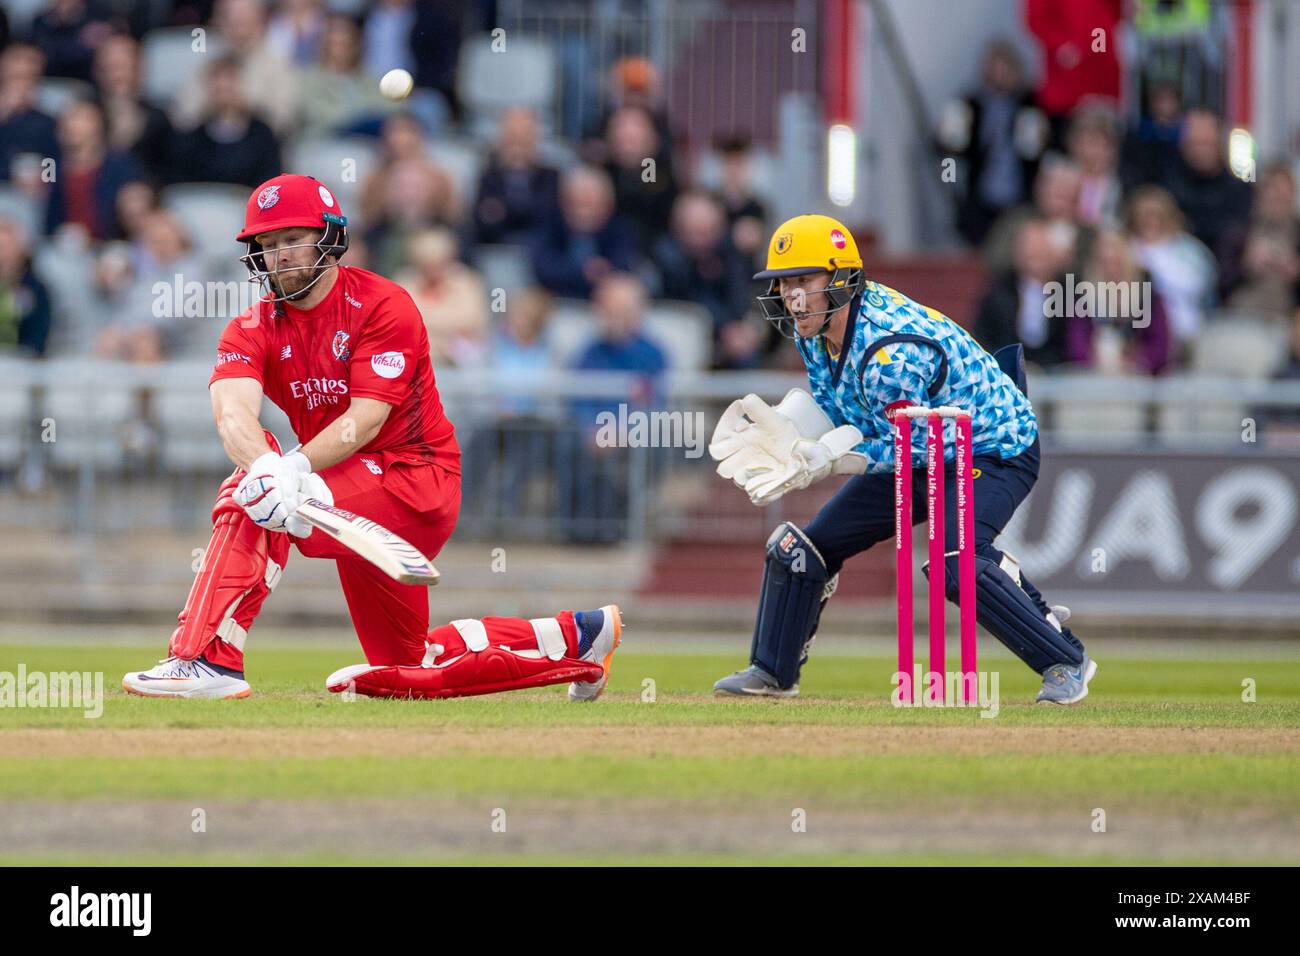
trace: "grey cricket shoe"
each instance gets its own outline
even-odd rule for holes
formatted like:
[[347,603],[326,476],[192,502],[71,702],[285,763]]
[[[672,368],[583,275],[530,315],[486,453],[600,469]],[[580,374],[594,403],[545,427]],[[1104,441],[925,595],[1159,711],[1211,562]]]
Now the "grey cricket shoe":
[[1042,687],[1035,702],[1049,702],[1063,705],[1076,703],[1088,696],[1088,684],[1097,671],[1097,664],[1085,653],[1082,662],[1077,665],[1062,663],[1051,666],[1044,672]]
[[718,695],[757,696],[769,696],[783,698],[797,697],[799,692],[798,683],[787,689],[780,688],[774,677],[755,664],[717,681],[714,686],[714,692]]

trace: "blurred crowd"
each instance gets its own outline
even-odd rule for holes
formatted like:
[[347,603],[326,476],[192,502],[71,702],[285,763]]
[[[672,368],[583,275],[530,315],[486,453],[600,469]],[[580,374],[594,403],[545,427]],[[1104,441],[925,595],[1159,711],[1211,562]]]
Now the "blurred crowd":
[[[458,89],[457,64],[464,35],[486,36],[491,4],[458,1],[223,0],[135,5],[133,18],[120,15],[123,5],[91,0],[50,0],[28,21],[0,26],[0,287],[0,345],[36,355],[77,353],[141,362],[206,352],[215,330],[156,313],[157,282],[242,279],[233,237],[208,235],[204,217],[184,216],[185,200],[213,184],[228,184],[224,201],[285,169],[316,174],[345,199],[352,244],[345,262],[393,277],[417,298],[438,366],[481,366],[511,360],[511,302],[590,301],[605,279],[626,277],[638,283],[647,303],[670,300],[694,304],[705,339],[703,367],[746,368],[761,365],[775,344],[763,323],[748,320],[754,260],[766,241],[767,213],[752,184],[751,145],[740,137],[715,144],[716,188],[701,189],[677,154],[654,66],[639,57],[622,57],[590,79],[602,106],[571,139],[551,129],[551,118],[524,104],[488,116],[468,116]],[[380,95],[378,77],[399,66],[415,74],[415,94],[396,103]],[[168,83],[149,82],[148,69],[170,64]],[[348,188],[346,159],[355,157],[356,188]],[[184,47],[197,35],[202,48],[191,55]],[[229,217],[208,216],[214,230]]]
[[[596,29],[541,42],[543,62],[528,74],[528,38],[515,37],[509,78],[485,52],[497,5],[483,0],[23,0],[0,7],[0,353],[100,356],[135,363],[211,354],[222,316],[197,321],[178,314],[182,281],[239,283],[252,295],[233,239],[250,188],[282,171],[309,172],[332,186],[348,213],[351,247],[344,262],[392,277],[412,294],[425,320],[436,365],[526,374],[553,369],[632,372],[640,378],[633,404],[646,409],[662,401],[662,374],[676,363],[707,369],[797,368],[799,360],[754,313],[753,282],[772,222],[773,176],[760,177],[760,151],[741,134],[686,145],[668,110],[657,65],[609,44],[573,55],[572,44],[595,43]],[[989,350],[1018,339],[1036,366],[1157,375],[1194,366],[1208,328],[1231,321],[1262,336],[1281,330],[1275,364],[1292,377],[1300,366],[1300,234],[1294,170],[1282,161],[1232,168],[1224,119],[1172,79],[1144,77],[1139,109],[1121,113],[1119,54],[1075,47],[1081,24],[1118,25],[1118,0],[1022,0],[1026,30],[1043,52],[1035,82],[1012,41],[994,42],[970,91],[944,109],[935,138],[942,154],[959,160],[954,228],[988,270],[988,287],[963,320]],[[506,486],[534,468],[527,441],[496,448],[502,431],[488,428],[466,456],[501,463]],[[1100,296],[1052,311],[1053,286],[1132,284],[1151,293],[1117,304]],[[555,415],[525,401],[495,409],[507,427],[548,428]],[[568,471],[623,467],[586,442],[566,453]],[[414,93],[395,103],[379,94],[379,76],[397,67],[414,75]],[[570,406],[566,419],[587,425],[618,399]],[[481,90],[503,88],[518,99],[484,108]],[[577,89],[583,110],[555,114]]]
[[[766,362],[776,343],[770,326],[753,318],[752,276],[769,231],[768,212],[754,185],[753,145],[742,137],[722,138],[707,151],[713,172],[706,189],[675,143],[655,66],[642,57],[604,54],[585,60],[586,111],[560,129],[551,111],[528,97],[528,77],[517,77],[520,103],[477,112],[464,94],[490,84],[497,64],[474,58],[488,40],[494,4],[469,0],[182,0],[132,4],[103,0],[49,0],[0,10],[0,353],[90,356],[143,363],[210,354],[226,315],[179,310],[189,283],[232,284],[248,279],[233,238],[250,188],[284,170],[314,174],[336,191],[349,218],[351,245],[344,262],[390,276],[412,294],[424,318],[436,366],[520,372],[567,369],[634,373],[633,406],[643,409],[662,402],[662,376],[677,353],[699,368],[754,368]],[[625,396],[542,410],[533,403],[495,409],[499,423],[464,433],[468,460],[487,462],[505,429],[550,434],[565,420],[589,433],[596,414],[628,400]],[[569,487],[575,534],[597,535],[627,504],[584,492]],[[590,488],[617,489],[592,441],[579,441],[566,458]],[[379,78],[396,67],[413,73],[415,92],[398,102],[381,96]],[[508,476],[526,442],[513,441],[503,462]],[[699,345],[684,352],[664,340],[682,333]],[[664,302],[675,303],[664,330],[653,330]]]
[[[991,277],[972,324],[981,343],[991,350],[1016,339],[1025,343],[1028,358],[1043,369],[1076,368],[1108,373],[1157,374],[1191,366],[1210,326],[1236,322],[1242,337],[1284,344],[1290,324],[1300,328],[1300,218],[1297,214],[1295,171],[1287,161],[1269,161],[1256,168],[1253,156],[1241,156],[1242,169],[1230,168],[1230,137],[1221,116],[1197,104],[1187,104],[1178,81],[1157,77],[1145,83],[1143,108],[1128,122],[1118,110],[1118,71],[1112,55],[1071,86],[1053,85],[1053,65],[1064,55],[1047,29],[1038,35],[1048,67],[1035,88],[1015,46],[1007,40],[989,46],[977,86],[943,112],[937,137],[940,149],[961,159],[964,176],[955,222],[964,240],[981,253]],[[1107,282],[1148,290],[1116,310],[1114,302],[1070,296],[1076,306],[1063,310],[1049,299],[1053,290],[1102,289]],[[1281,347],[1273,364],[1287,363]]]

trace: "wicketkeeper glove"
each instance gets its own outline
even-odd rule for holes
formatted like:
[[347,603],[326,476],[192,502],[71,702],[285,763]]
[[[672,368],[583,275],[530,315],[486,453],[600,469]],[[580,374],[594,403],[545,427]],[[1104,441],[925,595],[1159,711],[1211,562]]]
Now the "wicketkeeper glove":
[[770,406],[756,395],[750,394],[732,403],[720,419],[709,448],[712,457],[719,461],[718,474],[745,489],[755,504],[765,504],[778,498],[787,491],[807,486],[831,473],[856,474],[865,470],[866,458],[851,449],[863,440],[858,429],[850,425],[835,428],[832,421],[807,392],[792,388],[776,407]]

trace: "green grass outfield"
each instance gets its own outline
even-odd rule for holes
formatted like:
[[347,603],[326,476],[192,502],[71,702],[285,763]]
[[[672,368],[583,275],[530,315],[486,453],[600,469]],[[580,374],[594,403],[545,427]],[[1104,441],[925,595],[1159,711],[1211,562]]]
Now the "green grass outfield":
[[[346,700],[321,690],[325,674],[358,658],[348,647],[268,646],[249,655],[254,696],[244,701],[166,701],[129,697],[118,688],[121,673],[153,663],[155,647],[0,644],[0,672],[103,671],[106,694],[101,718],[59,708],[0,708],[0,811],[12,829],[0,863],[84,862],[507,863],[1017,863],[1024,864],[1297,862],[1293,855],[1300,818],[1300,660],[1289,646],[1251,648],[1249,654],[1141,658],[1102,654],[1091,698],[1076,707],[1033,706],[1037,677],[996,652],[980,663],[1000,673],[1000,710],[992,719],[973,709],[895,708],[888,704],[889,656],[823,656],[808,665],[798,701],[722,701],[706,695],[713,680],[738,666],[735,654],[620,651],[607,695],[592,706],[567,704],[563,688],[447,701]],[[383,820],[384,806],[445,805],[470,820],[481,806],[523,807],[568,820],[591,813],[593,846],[566,847],[551,834],[518,844],[440,843],[379,852],[315,845],[225,845],[215,838],[198,852],[140,852],[87,830],[89,850],[58,819],[96,807],[128,815],[133,806],[245,807],[261,801],[272,807],[323,806],[346,829],[348,801],[367,801],[368,813]],[[648,848],[622,827],[622,810],[675,832],[696,822],[703,834],[697,850],[689,834]],[[785,844],[791,807],[807,811],[814,840]],[[951,827],[947,844],[927,843],[926,821]],[[1104,837],[1088,827],[1097,807],[1112,821]],[[1063,828],[1067,839],[1035,844],[1033,832]],[[747,853],[745,832],[778,821]],[[1242,681],[1255,681],[1255,702],[1242,701]],[[602,832],[613,849],[598,853]]]

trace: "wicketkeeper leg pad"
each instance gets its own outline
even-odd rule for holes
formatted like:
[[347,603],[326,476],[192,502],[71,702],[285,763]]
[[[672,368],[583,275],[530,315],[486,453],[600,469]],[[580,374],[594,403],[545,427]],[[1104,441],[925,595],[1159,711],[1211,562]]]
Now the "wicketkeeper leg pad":
[[800,528],[787,521],[778,527],[767,542],[766,562],[751,650],[751,662],[775,677],[780,687],[789,688],[796,683],[807,645],[817,625],[823,602],[833,588],[822,556]]
[[976,570],[976,615],[978,623],[998,639],[1038,674],[1055,664],[1063,663],[1078,664],[1083,660],[1083,646],[1067,629],[1049,619],[1003,565],[1007,564],[1018,576],[1018,568],[1008,557],[999,562],[977,554],[975,558]]

